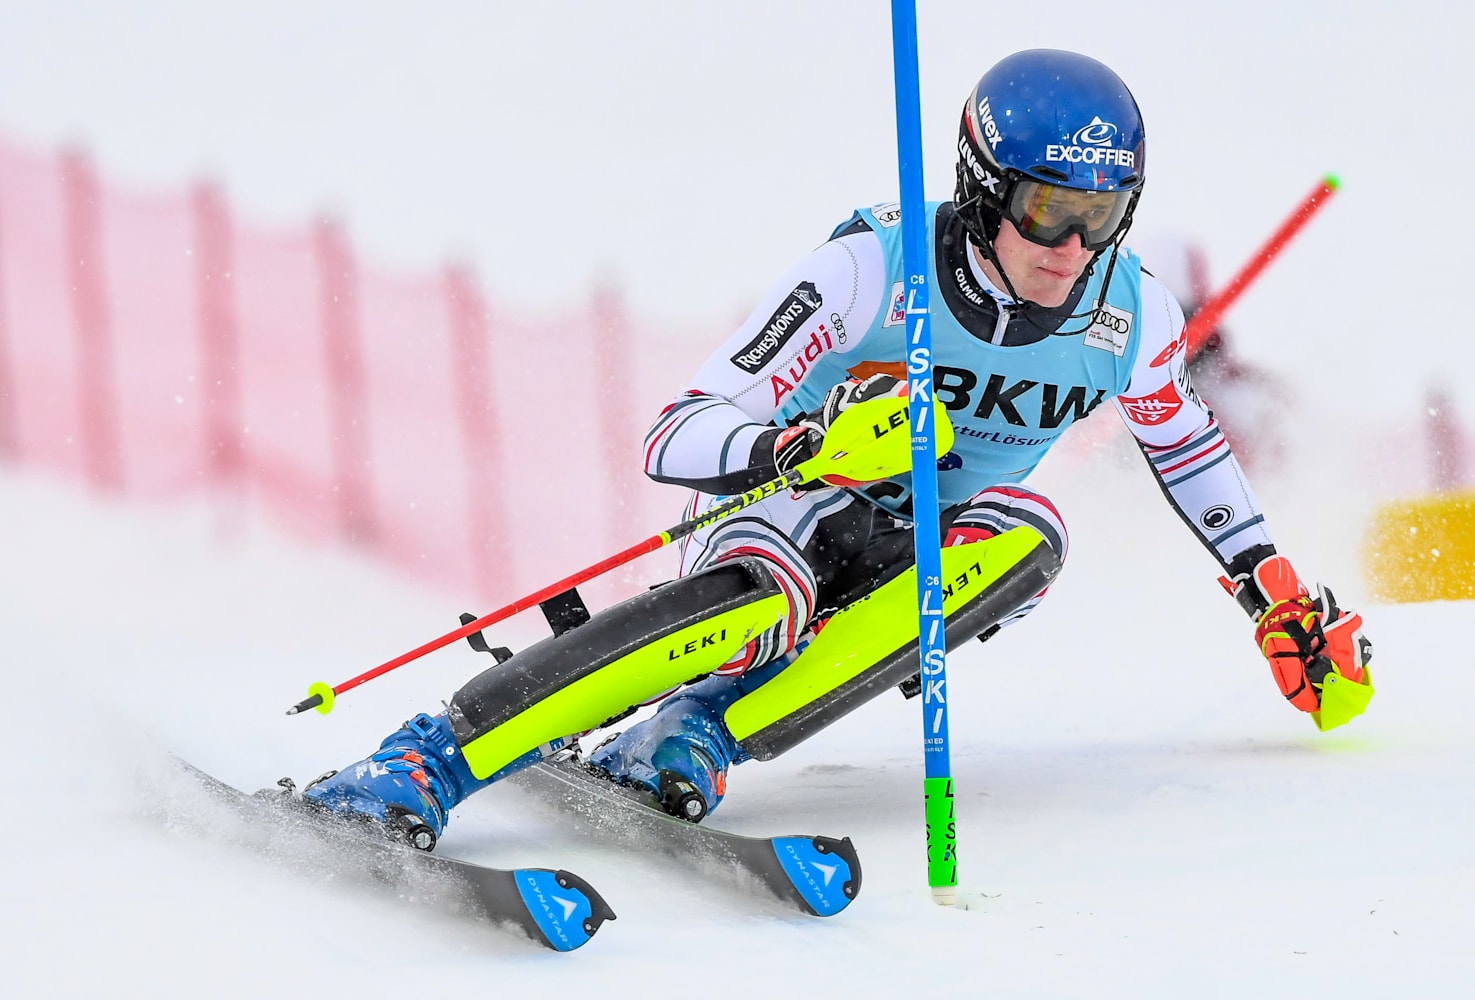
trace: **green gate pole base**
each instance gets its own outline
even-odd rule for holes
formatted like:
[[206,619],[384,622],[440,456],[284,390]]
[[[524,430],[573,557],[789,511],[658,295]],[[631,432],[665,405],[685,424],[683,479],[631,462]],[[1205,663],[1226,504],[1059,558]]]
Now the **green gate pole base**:
[[928,861],[928,879],[934,901],[940,905],[955,906],[956,902],[957,869],[956,830],[954,811],[953,785],[951,777],[924,778],[924,787]]

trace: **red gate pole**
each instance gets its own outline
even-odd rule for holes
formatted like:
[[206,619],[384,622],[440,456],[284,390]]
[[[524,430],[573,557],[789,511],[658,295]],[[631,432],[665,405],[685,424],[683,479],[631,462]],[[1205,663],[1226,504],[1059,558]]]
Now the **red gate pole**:
[[346,541],[356,544],[372,543],[377,536],[371,476],[371,455],[368,424],[369,406],[357,296],[357,268],[339,224],[324,218],[317,225],[315,242],[320,274],[321,308],[326,363],[332,479],[336,494],[340,532]]
[[95,489],[114,492],[123,486],[115,360],[102,257],[100,187],[88,155],[78,149],[62,153],[61,167],[67,224],[66,242],[78,352],[78,390],[84,470],[88,480]]
[[1339,182],[1335,176],[1327,175],[1313,189],[1232,279],[1189,320],[1185,330],[1185,338],[1188,348],[1188,356],[1192,356],[1213,331],[1224,314],[1240,295],[1295,236],[1328,199],[1338,190]]
[[240,339],[234,279],[233,229],[226,200],[218,186],[204,181],[196,186],[192,198],[197,248],[195,263],[198,298],[202,377],[204,384],[204,469],[209,485],[222,492],[240,490],[245,472],[242,401],[240,378]]
[[468,494],[465,537],[470,551],[472,579],[478,593],[489,599],[500,599],[517,579],[514,550],[509,541],[512,526],[507,516],[505,483],[512,473],[507,467],[490,386],[491,376],[488,306],[472,272],[466,267],[450,265],[444,270],[444,286],[451,326],[451,373],[464,449]]
[[[592,300],[594,348],[592,353],[596,364],[596,396],[598,411],[598,437],[603,467],[603,479],[615,496],[625,497],[627,504],[633,501],[632,472],[638,459],[640,440],[635,425],[633,394],[634,353],[631,329],[623,299],[617,288],[606,283],[595,290]],[[624,536],[632,519],[640,520],[640,513],[618,504],[606,504],[604,529],[607,546],[612,547]]]
[[7,235],[3,213],[3,206],[0,206],[0,459],[17,462],[21,459],[20,437],[18,425],[18,407],[15,397],[16,385],[13,374],[14,368],[9,347],[8,317],[6,303],[6,276],[4,270],[4,243]]
[[1465,457],[1465,438],[1454,409],[1450,394],[1442,385],[1427,390],[1423,408],[1426,418],[1427,438],[1430,450],[1433,492],[1442,493],[1456,490],[1464,485],[1466,476]]

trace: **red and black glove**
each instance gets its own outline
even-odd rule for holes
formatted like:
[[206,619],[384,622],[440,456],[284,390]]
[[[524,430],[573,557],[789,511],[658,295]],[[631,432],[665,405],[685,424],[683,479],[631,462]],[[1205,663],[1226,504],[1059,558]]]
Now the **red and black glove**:
[[[796,424],[781,429],[773,444],[773,461],[778,476],[786,475],[803,462],[815,457],[822,447],[825,432],[843,410],[856,403],[887,396],[904,396],[907,390],[906,383],[890,375],[878,373],[863,380],[851,379],[833,386],[826,394],[819,408],[813,412],[805,415]],[[830,486],[853,486],[853,482],[830,482],[822,477],[796,487],[801,490],[815,489]]]
[[[1366,689],[1363,705],[1372,693],[1367,670],[1373,647],[1363,635],[1361,615],[1338,607],[1330,590],[1319,585],[1314,599],[1289,563],[1272,550],[1247,570],[1221,579],[1221,584],[1256,620],[1255,639],[1287,701],[1304,712],[1319,713],[1323,707],[1323,696],[1328,684],[1347,680]],[[1347,721],[1341,717],[1330,725]]]

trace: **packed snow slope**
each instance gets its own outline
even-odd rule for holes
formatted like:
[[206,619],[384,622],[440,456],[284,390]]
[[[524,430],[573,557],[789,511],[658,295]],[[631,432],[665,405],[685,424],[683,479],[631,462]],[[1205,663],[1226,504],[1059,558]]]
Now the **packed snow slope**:
[[[494,787],[461,807],[440,848],[493,865],[567,867],[593,881],[619,914],[586,948],[566,956],[352,886],[325,884],[231,844],[229,825],[206,820],[162,760],[172,750],[248,790],[290,774],[300,781],[361,756],[411,712],[438,707],[482,662],[459,644],[344,696],[332,715],[284,716],[312,680],[340,681],[455,626],[459,596],[408,589],[374,566],[335,552],[302,550],[204,507],[159,512],[96,504],[52,483],[0,472],[5,572],[0,577],[0,691],[9,725],[10,829],[0,856],[0,994],[16,997],[321,997],[474,990],[501,996],[689,994],[709,997],[918,995],[1091,998],[1468,996],[1475,977],[1470,778],[1472,673],[1450,650],[1475,616],[1469,604],[1365,608],[1379,692],[1366,716],[1328,735],[1285,705],[1253,647],[1247,621],[1214,583],[1214,565],[1163,506],[1144,468],[1106,456],[1075,468],[1046,467],[1040,478],[1073,527],[1072,556],[1049,598],[1030,621],[951,657],[952,726],[965,910],[934,906],[925,887],[918,704],[887,694],[777,761],[740,767],[713,822],[741,832],[849,834],[864,858],[864,889],[855,905],[828,921],[789,913],[653,858],[605,848],[565,826],[518,788]],[[1287,552],[1358,601],[1358,575],[1346,556],[1364,512],[1314,506],[1311,484],[1273,482],[1263,491]],[[541,634],[537,621],[518,621],[495,637],[516,646]]]

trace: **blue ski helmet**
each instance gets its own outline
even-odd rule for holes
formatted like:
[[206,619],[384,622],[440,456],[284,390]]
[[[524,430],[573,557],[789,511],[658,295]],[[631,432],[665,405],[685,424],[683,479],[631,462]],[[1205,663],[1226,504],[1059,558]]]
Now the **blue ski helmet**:
[[1140,112],[1133,96],[1115,72],[1094,59],[1068,51],[1037,49],[1015,53],[995,65],[981,78],[963,111],[958,142],[956,209],[969,234],[984,247],[990,247],[1004,219],[1011,220],[1026,240],[1052,247],[1077,232],[1086,248],[1098,253],[1122,237],[1129,225],[1145,177],[1145,134]]

